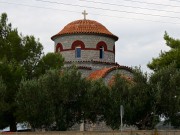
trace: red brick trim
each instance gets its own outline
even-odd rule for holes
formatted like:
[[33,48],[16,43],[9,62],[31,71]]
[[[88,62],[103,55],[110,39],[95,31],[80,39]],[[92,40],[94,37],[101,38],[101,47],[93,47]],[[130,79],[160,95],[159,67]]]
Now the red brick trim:
[[103,46],[104,47],[104,51],[107,51],[107,46],[105,42],[101,41],[96,45],[96,49],[99,50],[100,50],[100,47]]
[[72,50],[76,50],[74,49],[78,46],[82,47],[81,48],[81,49],[85,49],[85,45],[82,41],[78,40],[77,40],[73,42],[71,48]]
[[[99,49],[93,48],[85,48],[80,50],[92,50],[99,51]],[[76,49],[71,49],[73,48],[69,49],[64,49],[60,52],[67,51],[71,51]],[[105,51],[108,52],[114,53],[114,51],[108,50]]]
[[63,47],[61,43],[58,43],[56,46],[56,51],[57,53],[59,48],[60,48],[60,52],[63,51]]
[[71,48],[67,49],[63,49],[63,47],[61,43],[58,43],[56,46],[56,51],[57,53],[59,48],[60,48],[60,52],[66,51],[70,51],[75,50],[76,47],[79,46],[81,47],[81,50],[92,50],[99,51],[100,47],[103,46],[104,47],[104,51],[108,52],[115,53],[114,48],[112,49],[114,50],[108,50],[107,47],[106,43],[102,41],[99,42],[96,46],[96,48],[85,48],[85,44],[81,41],[79,40],[77,40],[73,42]]

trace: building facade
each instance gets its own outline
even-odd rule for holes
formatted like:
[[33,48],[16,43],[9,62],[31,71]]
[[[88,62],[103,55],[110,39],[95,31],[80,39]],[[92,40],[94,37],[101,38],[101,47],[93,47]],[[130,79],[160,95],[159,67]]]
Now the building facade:
[[[84,20],[77,20],[72,22],[68,24],[61,30],[51,38],[54,42],[54,51],[57,53],[61,53],[64,58],[65,58],[65,62],[64,66],[67,67],[74,65],[76,65],[81,73],[83,77],[90,79],[95,80],[102,78],[107,85],[111,82],[115,74],[120,74],[124,76],[128,79],[132,79],[133,75],[130,67],[120,65],[115,62],[115,43],[119,38],[113,34],[104,26],[100,23],[96,21],[92,20],[87,20],[84,16]],[[94,131],[110,131],[111,129],[106,126],[104,122],[103,122],[93,124],[89,123],[76,124],[69,130]]]
[[109,82],[115,74],[119,73],[124,75],[128,78],[132,78],[132,72],[130,68],[126,66],[119,65],[119,64],[115,62],[115,43],[118,39],[118,37],[111,33],[107,28],[97,21],[91,20],[81,19],[83,20],[77,20],[70,23],[65,26],[62,30],[50,38],[54,41],[54,51],[57,53],[61,53],[62,55],[65,59],[65,67],[68,67],[74,64],[78,67],[81,72],[83,77],[86,77],[90,79],[98,79],[103,78],[106,83],[108,84]]

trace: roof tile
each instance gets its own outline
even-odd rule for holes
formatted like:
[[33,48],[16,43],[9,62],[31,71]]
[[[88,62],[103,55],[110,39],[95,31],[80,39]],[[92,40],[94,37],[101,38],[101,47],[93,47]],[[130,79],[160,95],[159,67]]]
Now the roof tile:
[[74,21],[66,25],[60,32],[50,38],[53,39],[53,38],[61,35],[70,34],[84,33],[88,34],[101,34],[105,35],[110,36],[116,40],[118,40],[118,37],[114,35],[104,26],[100,23],[96,21],[92,20],[78,20]]

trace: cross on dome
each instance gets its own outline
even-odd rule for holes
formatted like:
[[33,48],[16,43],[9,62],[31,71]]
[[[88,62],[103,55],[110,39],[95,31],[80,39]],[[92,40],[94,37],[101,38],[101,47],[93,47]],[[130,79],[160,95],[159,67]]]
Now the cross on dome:
[[81,13],[84,15],[84,20],[86,20],[86,15],[88,15],[88,14],[85,9],[84,12]]

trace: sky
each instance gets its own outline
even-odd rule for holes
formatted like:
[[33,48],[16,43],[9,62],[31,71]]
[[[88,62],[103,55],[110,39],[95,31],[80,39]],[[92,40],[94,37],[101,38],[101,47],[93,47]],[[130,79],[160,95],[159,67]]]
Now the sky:
[[166,45],[163,38],[165,30],[171,37],[180,39],[180,0],[153,0],[149,1],[145,0],[77,0],[0,0],[0,14],[7,13],[8,17],[8,22],[12,23],[12,27],[18,29],[18,31],[24,35],[34,35],[43,45],[45,54],[49,52],[54,52],[54,43],[51,39],[51,37],[60,31],[69,23],[76,20],[83,19],[82,11],[86,10],[88,12],[87,19],[94,20],[102,24],[110,31],[114,34],[120,38],[116,43],[116,61],[121,65],[127,66],[131,67],[140,66],[144,72],[152,72],[147,68],[147,64],[152,61],[152,58],[158,57],[161,51],[168,51],[169,49]]

